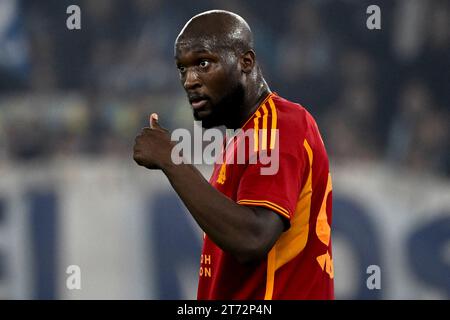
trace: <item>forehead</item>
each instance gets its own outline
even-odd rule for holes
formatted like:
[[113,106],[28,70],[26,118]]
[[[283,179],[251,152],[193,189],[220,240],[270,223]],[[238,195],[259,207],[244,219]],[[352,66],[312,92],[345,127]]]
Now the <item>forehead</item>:
[[207,54],[217,56],[222,56],[225,51],[226,47],[225,43],[221,42],[215,37],[183,37],[177,39],[175,43],[174,49],[174,53],[175,59],[180,59],[180,58],[188,55]]
[[217,52],[211,48],[200,46],[190,46],[183,45],[179,46],[175,46],[175,57],[176,59],[189,55],[209,54],[210,55],[218,55],[218,52]]

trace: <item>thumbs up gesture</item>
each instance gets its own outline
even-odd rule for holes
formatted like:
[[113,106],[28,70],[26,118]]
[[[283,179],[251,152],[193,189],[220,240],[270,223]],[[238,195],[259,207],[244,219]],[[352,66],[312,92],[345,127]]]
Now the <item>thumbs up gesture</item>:
[[152,113],[149,118],[149,124],[151,129],[162,128],[159,126],[158,119],[158,114],[154,113]]
[[149,116],[149,126],[142,129],[140,134],[136,136],[133,151],[133,158],[136,163],[149,169],[162,169],[171,163],[171,151],[174,144],[170,139],[169,131],[161,127],[158,121],[158,115],[154,113]]

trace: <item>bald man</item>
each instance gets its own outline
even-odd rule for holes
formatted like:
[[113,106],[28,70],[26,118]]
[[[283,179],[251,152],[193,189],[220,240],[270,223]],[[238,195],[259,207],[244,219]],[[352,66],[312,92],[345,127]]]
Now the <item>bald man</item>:
[[[162,170],[204,233],[204,241],[199,276],[198,299],[334,299],[333,279],[334,275],[331,245],[331,217],[332,193],[327,154],[316,123],[311,115],[300,105],[282,98],[270,90],[257,63],[252,34],[249,26],[243,18],[231,12],[215,10],[205,12],[195,16],[187,22],[175,41],[175,59],[182,85],[186,92],[196,120],[202,121],[202,127],[209,128],[223,125],[247,134],[233,137],[226,141],[220,163],[216,163],[209,182],[190,164],[175,164],[171,159],[173,144],[167,131],[160,127],[156,113],[150,116],[150,127],[144,128],[135,140],[134,160],[145,168]],[[275,173],[261,174],[268,164],[262,161],[262,154],[275,155],[279,165]],[[250,146],[242,164],[233,160],[240,143]]]

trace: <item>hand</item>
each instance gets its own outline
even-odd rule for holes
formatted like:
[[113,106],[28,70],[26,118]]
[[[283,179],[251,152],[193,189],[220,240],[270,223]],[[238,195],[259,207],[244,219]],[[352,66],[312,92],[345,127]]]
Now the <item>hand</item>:
[[149,123],[150,127],[143,128],[140,134],[135,139],[135,144],[133,150],[133,158],[138,165],[143,166],[149,169],[161,169],[167,164],[171,163],[171,151],[174,143],[170,140],[170,136],[168,131],[160,126],[158,122],[158,114],[152,113],[149,119]]

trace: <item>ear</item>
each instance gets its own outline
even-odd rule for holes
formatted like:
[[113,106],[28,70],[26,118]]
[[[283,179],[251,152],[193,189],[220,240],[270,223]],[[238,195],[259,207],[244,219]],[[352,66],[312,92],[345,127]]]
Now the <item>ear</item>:
[[240,58],[240,63],[242,72],[249,74],[253,69],[255,65],[256,58],[255,53],[253,50],[248,50],[248,51],[242,54]]

